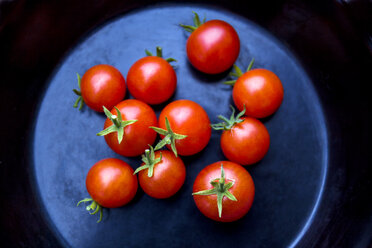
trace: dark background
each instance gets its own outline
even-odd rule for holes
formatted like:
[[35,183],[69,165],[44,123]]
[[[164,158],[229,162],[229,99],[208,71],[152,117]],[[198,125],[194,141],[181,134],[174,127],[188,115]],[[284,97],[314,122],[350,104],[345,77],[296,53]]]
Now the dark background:
[[[270,31],[293,51],[301,61],[308,73],[312,78],[324,108],[332,138],[329,144],[334,148],[330,158],[333,162],[329,169],[336,173],[329,173],[323,196],[326,200],[322,201],[314,221],[298,246],[303,247],[372,247],[372,173],[370,157],[370,94],[367,87],[372,83],[370,74],[372,67],[371,57],[372,49],[371,27],[372,23],[372,3],[368,1],[250,1],[220,1],[198,1],[222,6],[245,16]],[[0,188],[1,195],[0,206],[1,247],[57,247],[57,239],[47,226],[40,212],[38,204],[31,187],[30,168],[27,156],[31,129],[38,101],[55,66],[67,52],[82,36],[107,20],[132,9],[155,2],[151,1],[102,0],[80,1],[67,0],[63,1],[0,1],[0,90],[1,127]]]

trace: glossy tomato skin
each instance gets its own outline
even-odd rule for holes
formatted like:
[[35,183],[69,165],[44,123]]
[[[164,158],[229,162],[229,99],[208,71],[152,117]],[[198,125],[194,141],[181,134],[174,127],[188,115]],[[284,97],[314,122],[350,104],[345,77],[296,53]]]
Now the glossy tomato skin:
[[116,208],[125,205],[133,199],[137,191],[138,183],[136,175],[133,175],[133,169],[128,164],[121,160],[113,158],[108,158],[100,161],[93,165],[91,169],[90,169],[86,178],[86,187],[93,200],[103,207],[110,208]]
[[186,48],[189,61],[196,69],[208,74],[216,74],[224,72],[231,67],[238,57],[240,49],[240,42],[238,34],[231,25],[221,20],[212,20],[205,23],[192,32],[187,41]]
[[184,183],[186,174],[185,166],[181,158],[177,157],[172,152],[165,150],[160,151],[155,151],[155,158],[159,158],[161,152],[162,156],[162,160],[154,166],[154,171],[152,177],[148,177],[148,170],[143,170],[139,172],[138,176],[141,187],[145,193],[154,198],[161,199],[168,198],[172,196],[177,193]]
[[104,105],[107,109],[111,109],[125,97],[126,91],[126,87],[125,80],[119,70],[114,67],[110,65],[101,64],[92,67],[86,71],[81,80],[81,91],[82,97],[87,106],[94,110],[99,112],[103,112],[103,107]]
[[220,142],[222,150],[226,158],[232,161],[242,165],[250,165],[255,163],[259,161],[264,157],[267,152],[269,148],[270,142],[270,137],[268,131],[262,122],[254,118],[248,117],[244,117],[242,122],[234,125],[230,130],[226,130],[222,133]]
[[257,118],[264,118],[274,113],[280,106],[282,102],[284,93],[283,87],[281,82],[277,75],[270,71],[265,69],[252,69],[238,78],[233,88],[233,100],[237,108],[241,111],[246,107],[245,115]]
[[149,56],[141,59],[134,63],[128,72],[127,79],[128,88],[133,97],[149,104],[159,104],[164,102],[168,100],[173,94],[176,88],[177,84],[177,79],[176,74],[172,66],[164,59],[159,57],[153,56]]
[[[177,100],[167,105],[162,111],[159,117],[159,127],[166,130],[165,117],[167,117],[173,132],[188,136],[184,139],[178,139],[175,143],[178,154],[187,156],[196,154],[205,148],[209,141],[211,136],[211,129],[209,117],[204,109],[198,104],[190,100]],[[171,149],[170,145],[167,145],[168,149]],[[160,135],[163,139],[164,136]]]
[[252,178],[246,169],[240,165],[229,161],[219,161],[205,167],[198,175],[195,180],[193,187],[193,192],[198,192],[204,190],[211,189],[214,187],[209,183],[213,180],[221,177],[221,164],[222,162],[225,174],[226,182],[234,180],[235,182],[233,186],[228,190],[236,197],[237,201],[233,201],[225,197],[223,198],[221,219],[218,214],[217,201],[217,195],[211,195],[206,196],[200,195],[194,195],[194,200],[198,209],[207,217],[213,220],[223,222],[230,222],[238,220],[247,214],[252,205],[254,199],[255,189],[254,183]]
[[[129,99],[121,102],[116,106],[121,112],[123,121],[128,120],[136,120],[138,121],[124,128],[124,134],[123,139],[120,144],[119,144],[116,132],[104,136],[107,144],[112,150],[121,155],[129,157],[137,156],[142,154],[147,149],[149,144],[152,145],[156,138],[157,133],[148,127],[153,126],[157,126],[157,118],[154,111],[150,106],[143,102],[138,100],[133,99]],[[113,124],[111,120],[107,118],[104,124],[104,129],[105,129]],[[112,114],[117,115],[116,110],[113,108],[111,111]]]

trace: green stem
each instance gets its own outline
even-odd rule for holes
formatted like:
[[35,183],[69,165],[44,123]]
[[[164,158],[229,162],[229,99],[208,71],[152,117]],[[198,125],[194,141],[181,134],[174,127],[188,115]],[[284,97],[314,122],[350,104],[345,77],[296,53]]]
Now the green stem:
[[97,222],[97,223],[101,222],[103,215],[103,210],[102,206],[101,206],[95,201],[91,198],[85,198],[77,203],[77,207],[78,206],[83,202],[91,202],[91,204],[87,206],[86,205],[86,210],[92,215],[94,215],[100,212],[100,216],[98,221]]
[[97,136],[104,136],[111,133],[116,132],[117,132],[118,142],[120,144],[124,136],[124,129],[125,127],[134,123],[138,121],[136,120],[128,120],[124,121],[122,120],[122,116],[120,111],[116,106],[114,107],[116,111],[117,115],[113,115],[107,108],[103,106],[104,112],[108,119],[110,119],[113,123],[114,124],[110,126],[98,133],[97,132]]
[[231,200],[233,201],[237,201],[236,197],[230,192],[229,191],[230,187],[231,189],[236,181],[232,180],[231,181],[226,183],[225,175],[223,167],[223,165],[221,162],[221,177],[217,179],[212,180],[210,183],[211,184],[213,188],[212,189],[204,190],[192,193],[192,195],[205,195],[203,196],[210,195],[216,195],[217,197],[217,204],[219,216],[221,219],[223,206],[222,205],[223,198],[226,197]]
[[166,130],[156,127],[149,127],[161,135],[166,136],[155,146],[155,150],[159,150],[160,149],[166,145],[171,145],[171,148],[175,156],[178,157],[177,152],[175,144],[175,140],[179,139],[183,139],[187,137],[187,135],[178,134],[173,132],[171,128],[170,124],[167,117],[165,117]]
[[235,110],[233,106],[231,104],[230,107],[232,110],[232,115],[231,113],[230,119],[228,119],[225,117],[221,115],[218,116],[219,119],[223,121],[223,122],[215,124],[212,124],[211,127],[215,130],[229,130],[235,125],[242,122],[244,119],[240,118],[245,114],[246,109],[244,104],[244,106],[243,112],[242,110],[236,117],[235,114]]
[[[162,48],[159,46],[157,46],[156,49],[156,56],[162,58],[163,58]],[[165,59],[168,63],[173,62],[177,62],[177,60],[173,58],[167,58]],[[154,56],[151,52],[146,49],[145,48],[145,52],[147,56]]]
[[[223,84],[230,85],[232,85],[233,86],[236,82],[238,78],[242,76],[243,74],[242,70],[235,64],[233,64],[233,71],[229,73],[230,78],[231,77],[235,77],[237,79],[230,80],[223,82]],[[256,59],[252,58],[246,71],[247,72],[252,69],[255,60]]]
[[[84,101],[82,97],[81,90],[81,77],[77,72],[78,88],[79,89],[73,89],[73,91],[78,97],[73,106],[75,108],[77,108],[78,106],[79,105],[79,110],[81,110],[82,109],[84,105]],[[80,106],[79,104],[80,103]]]
[[155,158],[155,155],[153,147],[150,145],[149,144],[150,150],[148,149],[145,150],[145,154],[142,155],[142,160],[144,164],[136,169],[134,173],[132,174],[135,174],[143,170],[148,169],[148,177],[152,177],[153,176],[154,166],[162,161],[162,155],[160,152],[160,156],[159,158]]
[[194,25],[195,26],[190,25],[186,25],[180,24],[179,25],[184,28],[184,30],[191,33],[197,29],[199,27],[205,23],[206,19],[206,17],[205,16],[201,22],[199,16],[196,12],[192,11],[194,15],[193,19]]

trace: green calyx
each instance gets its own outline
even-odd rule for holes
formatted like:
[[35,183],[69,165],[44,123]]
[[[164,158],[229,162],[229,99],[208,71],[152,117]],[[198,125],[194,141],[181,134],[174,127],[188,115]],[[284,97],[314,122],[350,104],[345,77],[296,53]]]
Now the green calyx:
[[[241,69],[235,64],[233,64],[233,69],[234,67],[235,72],[230,72],[229,75],[230,77],[234,77],[238,78],[243,75],[243,73]],[[250,71],[253,66],[255,60],[253,57],[252,59],[246,71],[246,72]],[[224,84],[229,85],[234,85],[236,83],[237,79],[233,80],[223,82]]]
[[97,136],[104,136],[111,133],[116,132],[117,132],[118,142],[120,144],[123,138],[124,134],[124,129],[125,127],[134,123],[138,121],[136,120],[130,120],[124,121],[123,122],[121,113],[117,107],[113,107],[116,109],[117,115],[113,115],[107,108],[103,106],[104,112],[108,119],[109,118],[113,123],[113,125],[112,125],[98,133],[97,132]]
[[[163,58],[162,49],[160,46],[157,46],[156,49],[156,56],[162,58]],[[168,58],[164,59],[169,63],[172,62],[177,62],[177,60],[173,58]],[[145,48],[145,52],[147,56],[154,56],[151,52],[146,49]]]
[[184,30],[191,33],[192,32],[197,29],[197,28],[205,23],[206,19],[206,18],[205,16],[201,22],[199,16],[196,12],[193,11],[194,16],[193,18],[194,26],[190,25],[186,25],[180,24],[180,26],[184,28]]
[[215,130],[229,130],[235,125],[244,121],[242,120],[245,120],[240,118],[245,114],[246,109],[244,104],[244,106],[243,112],[242,110],[235,118],[235,111],[234,107],[230,105],[231,110],[232,108],[232,113],[230,117],[230,119],[228,119],[225,117],[221,115],[220,115],[217,117],[223,121],[223,122],[215,124],[212,124],[211,127]]
[[135,174],[142,170],[148,169],[148,177],[152,177],[153,176],[154,166],[160,162],[161,162],[162,158],[162,154],[160,152],[160,156],[159,158],[155,158],[154,150],[152,146],[150,145],[149,144],[150,150],[148,149],[145,150],[145,154],[142,155],[142,161],[145,164],[137,168],[133,174]]
[[183,139],[187,137],[187,135],[178,134],[173,132],[170,126],[170,124],[167,118],[168,117],[165,117],[165,121],[166,127],[167,130],[156,127],[149,127],[161,135],[162,135],[166,136],[155,146],[155,150],[159,150],[160,149],[166,145],[171,145],[171,148],[175,156],[178,157],[177,152],[175,144],[175,140],[179,139]]
[[222,204],[223,198],[224,196],[233,201],[237,201],[236,197],[228,190],[234,185],[235,181],[233,180],[226,183],[225,175],[223,167],[223,165],[221,162],[221,177],[213,180],[209,183],[214,187],[212,189],[204,190],[197,192],[192,193],[192,195],[217,195],[217,204],[219,216],[221,219],[222,211]]
[[81,77],[77,72],[78,85],[78,89],[73,89],[73,91],[78,97],[73,106],[75,108],[77,108],[79,104],[79,111],[80,110],[82,109],[84,105],[84,101],[81,94]]
[[91,198],[85,198],[77,203],[77,207],[78,206],[83,202],[93,202],[90,205],[86,206],[86,210],[92,215],[97,214],[99,211],[100,215],[99,220],[98,219],[97,223],[101,222],[103,214],[103,211],[101,206],[95,201]]

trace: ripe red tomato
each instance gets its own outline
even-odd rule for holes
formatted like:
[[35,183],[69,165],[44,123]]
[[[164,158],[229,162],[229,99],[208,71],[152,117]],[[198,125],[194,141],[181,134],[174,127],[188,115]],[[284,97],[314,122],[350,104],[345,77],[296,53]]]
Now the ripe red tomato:
[[222,150],[225,156],[231,161],[238,163],[242,165],[250,165],[255,163],[259,161],[264,157],[267,152],[269,148],[270,141],[270,137],[268,132],[265,126],[258,120],[254,118],[248,117],[243,117],[244,120],[240,123],[235,124],[230,130],[226,130],[222,133],[220,142]]
[[159,104],[164,102],[170,98],[173,94],[176,88],[177,84],[177,79],[176,74],[172,66],[164,59],[160,57],[154,56],[149,56],[140,59],[132,65],[128,72],[127,79],[128,88],[133,97],[149,104]]
[[265,126],[257,119],[243,116],[245,112],[245,109],[235,117],[235,110],[231,105],[232,113],[230,120],[220,115],[219,118],[224,121],[221,123],[211,125],[216,130],[223,130],[220,143],[224,155],[231,161],[244,165],[251,165],[261,160],[268,151],[270,143],[270,136]]
[[246,107],[246,115],[257,118],[264,118],[274,113],[282,103],[284,92],[282,84],[279,78],[271,71],[264,69],[254,69],[248,71],[238,78],[233,88],[233,100],[237,108],[241,111]]
[[[181,187],[185,181],[186,171],[184,164],[181,158],[175,156],[172,152],[165,150],[155,151],[152,161],[161,158],[160,162],[153,164],[152,173],[151,178],[149,175],[149,168],[141,170],[138,175],[139,181],[140,184],[145,193],[152,197],[160,199],[167,198],[175,194]],[[142,166],[143,166],[147,163],[143,163]]]
[[[206,147],[211,137],[211,129],[209,117],[204,109],[198,104],[190,100],[177,100],[167,105],[162,111],[159,117],[159,128],[166,129],[166,116],[169,121],[172,131],[177,134],[186,135],[187,137],[183,139],[176,139],[175,144],[178,154],[186,156],[196,154]],[[171,149],[171,145],[167,145],[168,149]],[[160,138],[164,138],[163,134]]]
[[[148,127],[153,126],[157,126],[157,118],[152,108],[144,102],[134,99],[130,99],[121,102],[116,106],[121,113],[123,121],[130,120],[138,120],[134,123],[129,125],[124,128],[124,135],[122,140],[119,144],[117,132],[110,133],[104,136],[107,144],[112,150],[121,155],[131,157],[141,155],[145,151],[149,144],[153,144],[156,138],[157,133]],[[108,117],[104,124],[104,129],[107,129],[108,127],[113,125],[113,123]],[[112,109],[110,114],[117,115],[116,110]]]
[[109,109],[111,109],[125,97],[126,89],[125,79],[119,71],[114,66],[102,64],[94,66],[87,70],[81,79],[81,95],[83,99],[87,106],[94,110],[99,112],[103,112],[103,106]]
[[[222,73],[231,67],[238,57],[240,49],[240,42],[238,34],[231,25],[221,20],[212,20],[201,24],[199,20],[200,27],[196,22],[196,29],[193,30],[187,41],[186,48],[189,61],[195,68],[205,73],[214,74]],[[188,30],[187,26],[181,25],[187,29]]]
[[[198,175],[195,180],[193,187],[193,195],[197,208],[207,217],[215,221],[230,222],[240,219],[249,211],[253,202],[255,191],[254,183],[249,173],[241,165],[228,161],[219,161],[205,167]],[[217,198],[217,192],[222,193],[219,190],[221,184],[220,179],[223,177],[221,171],[221,164],[223,165],[224,175],[223,187],[225,192],[228,191],[223,197],[222,195],[221,214],[220,216]],[[227,194],[232,194],[234,198],[229,199]],[[195,193],[204,191],[204,194],[198,195]]]
[[86,187],[93,200],[97,202],[100,206],[108,208],[116,208],[125,205],[133,199],[136,193],[138,186],[137,177],[133,174],[133,170],[128,164],[121,160],[113,158],[107,158],[98,162],[90,169],[86,178]]

